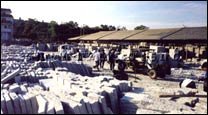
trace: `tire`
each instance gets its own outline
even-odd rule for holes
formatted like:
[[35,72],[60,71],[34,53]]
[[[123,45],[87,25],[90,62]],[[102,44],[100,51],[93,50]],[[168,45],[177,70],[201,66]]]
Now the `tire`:
[[165,68],[162,69],[164,70],[166,75],[171,75],[171,69],[170,65],[166,65]]
[[161,67],[157,69],[158,71],[157,70],[158,75],[160,78],[164,78],[166,74],[170,73],[168,72],[168,68],[164,66]]
[[148,75],[149,75],[151,79],[156,79],[157,77],[157,72],[156,71],[152,69],[153,70],[149,70]]
[[125,62],[120,61],[119,63],[118,61],[118,70],[123,71],[125,70],[126,66]]
[[163,71],[158,71],[158,75],[160,78],[164,78],[166,74],[165,73],[167,72]]
[[167,67],[166,72],[167,75],[171,75],[171,68],[169,67]]

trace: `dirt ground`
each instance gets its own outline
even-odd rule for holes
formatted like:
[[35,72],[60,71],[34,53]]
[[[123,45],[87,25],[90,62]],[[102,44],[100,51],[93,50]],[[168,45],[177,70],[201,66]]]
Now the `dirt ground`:
[[[128,70],[129,80],[132,81],[134,90],[132,91],[137,93],[142,94],[148,95],[148,98],[142,101],[138,106],[139,106],[138,113],[143,113],[143,114],[147,113],[160,114],[172,114],[170,113],[177,114],[206,114],[207,112],[207,98],[199,98],[199,102],[197,103],[195,107],[190,107],[184,104],[187,103],[192,103],[190,102],[198,97],[181,97],[177,99],[171,99],[171,97],[167,98],[160,98],[159,95],[164,94],[179,94],[180,91],[187,93],[188,91],[192,91],[192,90],[193,89],[184,88],[180,88],[179,86],[179,82],[184,79],[186,78],[190,78],[194,80],[196,84],[197,88],[194,91],[198,93],[196,94],[207,95],[207,93],[203,91],[203,83],[197,81],[197,77],[195,77],[200,75],[202,71],[197,69],[198,68],[194,68],[192,69],[186,69],[188,70],[180,69],[176,69],[171,71],[171,75],[167,76],[163,79],[159,78],[156,80],[151,79],[151,78],[146,75],[141,74],[132,72],[131,70]],[[112,73],[109,69],[109,64],[105,63],[104,69],[97,72],[97,70],[93,69],[94,73],[96,73],[102,75],[112,75]],[[92,67],[94,64],[93,60],[86,59],[82,62]]]

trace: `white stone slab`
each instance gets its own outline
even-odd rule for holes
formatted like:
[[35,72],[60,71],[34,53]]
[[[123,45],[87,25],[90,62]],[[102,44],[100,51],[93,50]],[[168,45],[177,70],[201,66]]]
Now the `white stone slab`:
[[21,110],[20,106],[19,97],[14,93],[9,93],[10,98],[12,99],[14,110],[16,114],[21,114],[22,113]]
[[9,89],[10,84],[4,84],[3,87],[3,89]]
[[116,89],[111,87],[103,87],[103,88],[106,92],[110,99],[110,104],[111,102],[110,106],[111,104],[110,108],[112,109],[113,113],[118,113],[118,98]]
[[73,109],[75,114],[81,114],[79,107],[80,105],[81,107],[81,104],[72,100],[69,99],[69,104],[72,109]]
[[36,97],[38,105],[38,114],[46,114],[48,103],[48,101],[41,95],[40,95],[36,96]]
[[24,99],[26,104],[27,114],[33,114],[31,100],[30,102],[30,98],[27,93],[23,95],[22,95]]
[[91,106],[89,102],[89,99],[86,97],[84,97],[84,101],[87,109],[88,114],[93,114],[93,112]]
[[80,114],[80,111],[78,106],[80,104],[76,102],[71,100],[71,99],[66,97],[62,95],[61,99],[64,110],[64,113],[69,114]]
[[90,103],[93,113],[94,114],[102,114],[99,106],[98,100],[92,99],[90,97],[89,102]]
[[71,100],[75,101],[76,102],[80,103],[79,107],[81,115],[82,114],[87,114],[88,113],[86,105],[83,99],[84,97],[85,96],[80,93],[75,94],[77,95],[71,96],[70,95]]
[[10,98],[8,94],[4,94],[4,97],[5,99],[8,112],[8,114],[14,114],[14,109],[12,104],[12,100]]
[[50,114],[55,114],[55,109],[53,103],[48,100],[48,103],[47,112],[45,113]]
[[38,112],[38,106],[37,102],[36,95],[31,93],[28,93],[28,94],[30,98],[32,108],[33,114],[37,114]]
[[17,96],[19,97],[20,105],[22,113],[23,114],[27,114],[28,113],[27,110],[25,101],[22,95],[20,94]]
[[64,114],[64,111],[61,103],[59,99],[57,99],[53,101],[54,103],[55,113],[58,114]]
[[19,85],[15,83],[15,84],[10,85],[9,90],[10,92],[21,93],[21,89]]
[[105,114],[109,114],[108,108],[106,102],[105,98],[103,97],[105,96],[100,96],[99,101],[100,105],[101,103],[102,113]]
[[6,105],[6,102],[2,93],[1,98],[1,109],[4,114],[7,114],[8,113]]
[[20,69],[20,68],[17,69],[13,71],[13,72],[9,74],[5,77],[2,79],[1,78],[1,83],[5,83],[9,80],[13,78],[21,72]]
[[21,92],[24,93],[28,92],[27,88],[23,85],[20,85]]

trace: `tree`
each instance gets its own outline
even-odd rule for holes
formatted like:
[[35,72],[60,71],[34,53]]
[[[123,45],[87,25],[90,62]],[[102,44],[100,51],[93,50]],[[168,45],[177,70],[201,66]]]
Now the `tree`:
[[116,27],[111,25],[108,27],[110,31],[112,31],[116,30]]
[[133,29],[136,30],[141,30],[148,29],[150,28],[143,25],[139,25],[141,26],[137,26]]
[[116,27],[111,25],[110,26],[101,24],[100,27],[101,30],[104,31],[111,31],[116,30]]
[[123,26],[123,27],[118,26],[116,30],[120,31],[121,30],[127,30],[126,27]]
[[68,28],[73,29],[74,28],[78,28],[78,23],[76,22],[70,21],[67,23],[64,24],[68,26]]
[[20,18],[21,19],[17,19],[17,21],[15,18],[14,23],[14,32],[13,35],[14,33],[14,38],[24,38],[24,34],[23,33],[25,25],[25,21]]
[[121,29],[122,30],[127,30],[127,28],[123,26]]
[[[105,25],[103,24],[99,26],[94,27],[90,27],[86,25],[82,27],[79,27],[78,23],[73,21],[65,22],[67,23],[58,24],[54,21],[52,21],[49,23],[43,21],[39,21],[36,19],[20,20],[22,19],[15,19],[14,24],[14,37],[17,38],[27,38],[32,40],[33,41],[41,41],[48,42],[48,41],[52,42],[61,41],[65,41],[69,38],[79,36],[81,31],[84,35],[89,34],[90,34],[101,31],[111,31],[116,30],[116,27],[111,25]],[[120,29],[124,29],[126,28],[122,28]]]
[[55,28],[56,28],[58,24],[57,25],[56,21],[51,21],[48,26],[49,26],[48,29],[49,38],[52,38],[50,39],[54,40],[58,37],[57,36]]
[[28,19],[30,20],[26,21],[25,26],[23,32],[24,35],[28,38],[35,39],[36,38],[36,34],[35,31],[31,31],[35,29],[32,29],[35,27],[36,23],[37,22],[33,19]]
[[109,30],[108,25],[105,25],[101,24],[100,26],[102,31],[108,31]]

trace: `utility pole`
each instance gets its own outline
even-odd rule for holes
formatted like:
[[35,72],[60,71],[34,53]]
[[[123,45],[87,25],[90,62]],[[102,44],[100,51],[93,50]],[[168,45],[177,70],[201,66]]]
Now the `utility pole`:
[[85,24],[83,24],[80,28],[80,36],[83,35],[84,35],[84,28]]
[[85,24],[83,24],[83,36],[84,34],[84,28]]
[[80,37],[82,33],[82,27],[80,27]]

